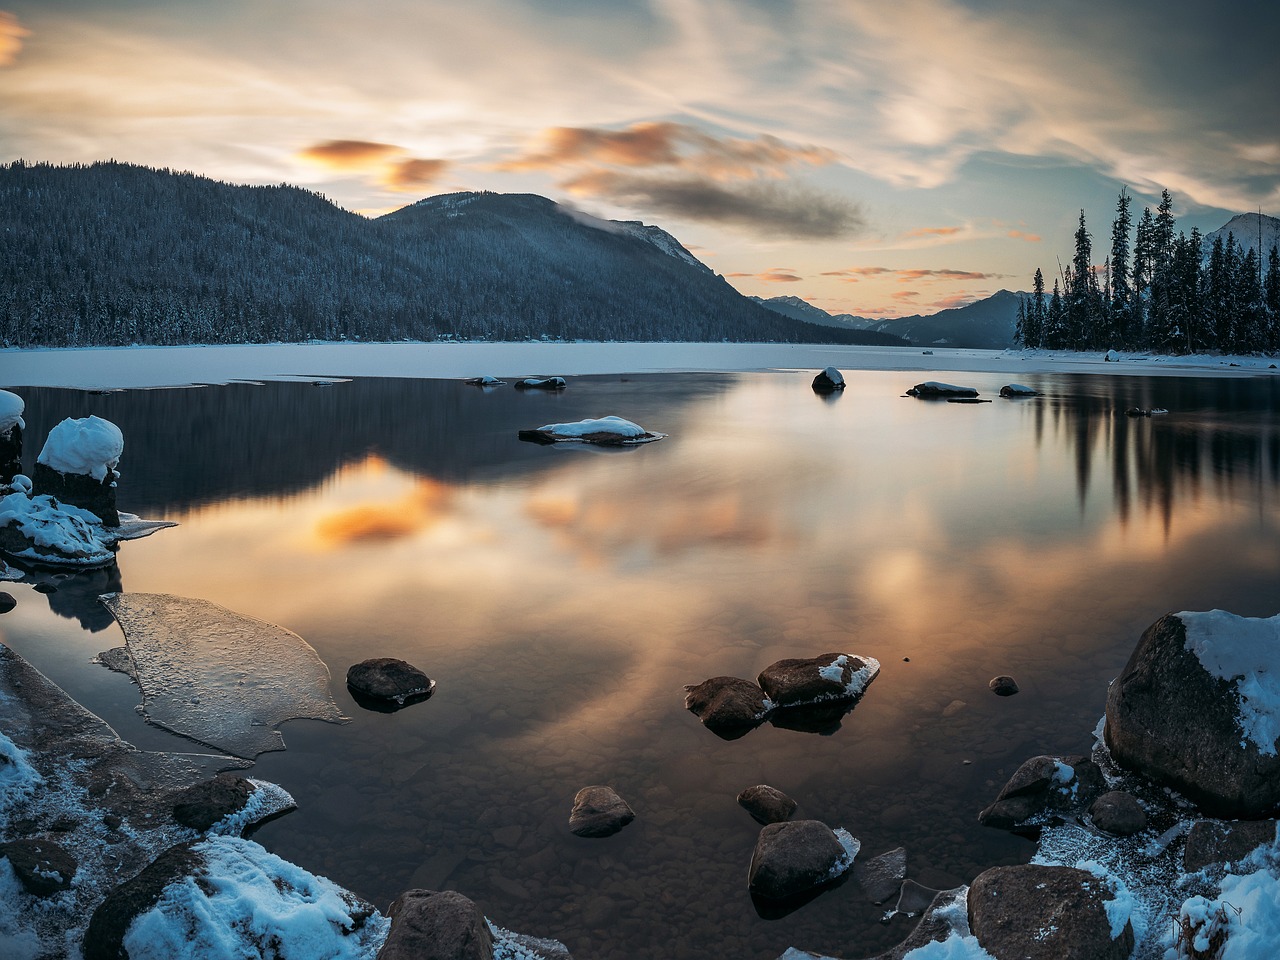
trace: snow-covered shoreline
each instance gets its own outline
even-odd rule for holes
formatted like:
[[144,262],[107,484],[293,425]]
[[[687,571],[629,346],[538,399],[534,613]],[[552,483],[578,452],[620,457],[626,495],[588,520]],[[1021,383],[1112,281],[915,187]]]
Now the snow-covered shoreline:
[[18,387],[58,387],[88,389],[150,388],[265,380],[317,380],[352,377],[461,378],[485,374],[516,377],[532,374],[583,375],[819,369],[831,366],[844,370],[1006,372],[1012,375],[1059,373],[1114,373],[1151,376],[1239,376],[1280,375],[1280,361],[1266,356],[1159,356],[1141,353],[1120,354],[1117,362],[1105,362],[1102,354],[1059,351],[895,348],[800,344],[556,342],[479,343],[443,342],[435,343],[328,343],[17,350],[0,348],[0,384]]

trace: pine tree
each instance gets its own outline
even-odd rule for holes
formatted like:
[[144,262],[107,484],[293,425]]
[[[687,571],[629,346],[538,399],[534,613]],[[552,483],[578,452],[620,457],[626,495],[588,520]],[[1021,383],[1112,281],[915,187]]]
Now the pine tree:
[[1067,348],[1079,350],[1095,348],[1100,324],[1100,306],[1101,300],[1096,275],[1093,270],[1091,238],[1087,229],[1084,209],[1080,213],[1079,224],[1075,237],[1075,252],[1067,279],[1065,294]]
[[1114,335],[1118,343],[1125,344],[1132,303],[1129,268],[1131,216],[1129,211],[1131,200],[1126,188],[1122,188],[1117,201],[1116,215],[1112,227],[1112,241],[1110,257],[1110,309]]
[[1154,224],[1150,209],[1146,207],[1136,229],[1133,257],[1130,318],[1127,326],[1128,340],[1126,346],[1138,346],[1143,342],[1145,335],[1145,322],[1146,302],[1149,296],[1149,287],[1154,261]]
[[1264,301],[1268,316],[1266,350],[1273,352],[1280,348],[1280,249],[1274,244],[1269,254],[1267,271],[1264,287]]
[[1044,345],[1046,318],[1045,285],[1044,279],[1041,269],[1037,267],[1033,280],[1033,293],[1028,315],[1029,335],[1028,346],[1039,347]]
[[1065,333],[1065,312],[1058,279],[1055,278],[1053,290],[1047,310],[1043,337],[1042,342],[1045,348],[1053,350],[1068,349]]

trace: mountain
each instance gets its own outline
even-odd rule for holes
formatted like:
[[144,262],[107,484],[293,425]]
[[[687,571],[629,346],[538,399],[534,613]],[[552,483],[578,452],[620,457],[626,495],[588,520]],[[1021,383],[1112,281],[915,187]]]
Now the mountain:
[[771,310],[802,322],[849,331],[850,336],[858,338],[850,342],[867,345],[910,346],[910,342],[893,334],[865,329],[878,321],[845,314],[833,315],[796,296],[783,296],[765,299],[753,296],[748,298]]
[[[917,346],[944,346],[991,349],[1005,349],[1013,346],[1013,336],[1021,294],[1001,290],[990,297],[962,307],[947,309],[931,315],[916,315],[892,319],[869,319],[846,314],[833,316],[795,296],[779,297],[758,301],[768,308],[807,322],[860,329],[864,334],[888,335]],[[825,319],[815,316],[822,313]]]
[[1207,259],[1216,239],[1220,237],[1225,245],[1229,235],[1233,238],[1242,255],[1249,250],[1259,251],[1259,238],[1261,234],[1261,254],[1264,264],[1272,247],[1280,244],[1280,219],[1258,213],[1249,213],[1235,216],[1222,227],[1206,235],[1203,239],[1201,248],[1203,257]]
[[186,173],[109,162],[76,167],[17,162],[0,166],[0,345],[23,346],[208,343],[323,340],[529,339],[850,342],[853,333],[780,316],[744,298],[666,232],[646,224],[598,220],[535,195],[461,193],[429,198],[373,220],[340,209],[321,195],[291,186],[237,186]]

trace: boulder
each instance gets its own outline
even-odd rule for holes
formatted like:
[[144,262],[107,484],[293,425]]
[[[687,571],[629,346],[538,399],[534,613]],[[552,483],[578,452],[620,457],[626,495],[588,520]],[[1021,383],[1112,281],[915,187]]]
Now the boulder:
[[[1277,753],[1276,676],[1280,674],[1280,618],[1256,620],[1215,611],[1207,614],[1169,614],[1156,621],[1144,633],[1119,678],[1111,684],[1107,698],[1104,737],[1113,758],[1123,766],[1183,793],[1211,817],[1260,819],[1280,807],[1280,757]],[[1250,690],[1250,701],[1242,702],[1241,689]]]
[[978,398],[978,391],[974,388],[956,385],[935,381],[927,381],[915,385],[906,391],[907,395],[922,398]]
[[1034,397],[1042,395],[1037,391],[1030,387],[1020,384],[1013,383],[1002,386],[1000,389],[999,395],[1003,398]]
[[1108,833],[1118,836],[1129,836],[1140,832],[1146,828],[1147,822],[1146,812],[1138,801],[1131,794],[1121,791],[1110,791],[1098,797],[1089,808],[1089,815],[1095,826]]
[[994,678],[989,682],[989,687],[996,695],[1004,697],[1015,695],[1019,692],[1019,687],[1014,678],[1006,675],[1002,675]]
[[565,389],[567,384],[565,379],[559,376],[547,378],[524,378],[515,382],[514,387],[519,390],[533,389],[551,391],[559,391]]
[[812,389],[819,393],[828,393],[845,389],[846,383],[840,371],[833,367],[827,367],[816,375],[812,382]]
[[758,726],[772,709],[772,704],[758,685],[742,678],[722,676],[709,679],[697,685],[686,685],[685,707],[696,715],[708,729],[725,739],[736,739]]
[[998,960],[1127,960],[1134,947],[1134,932],[1126,917],[1119,930],[1110,918],[1104,903],[1113,898],[1108,883],[1089,872],[1071,867],[1027,864],[991,868],[974,879],[968,894],[968,917],[970,928],[981,947]]
[[752,895],[766,900],[783,902],[801,898],[839,879],[852,863],[853,854],[830,827],[818,820],[803,820],[769,824],[763,827],[755,847],[749,871],[748,886]]
[[373,709],[393,710],[430,698],[436,683],[421,670],[402,660],[394,658],[372,658],[353,665],[347,671],[346,682],[358,704]]
[[175,820],[184,826],[203,832],[226,817],[244,810],[256,790],[255,784],[245,778],[229,773],[222,773],[211,779],[193,785],[177,793],[173,799],[173,815]]
[[1274,844],[1277,838],[1277,820],[1272,820],[1230,822],[1212,821],[1197,821],[1189,831],[1183,853],[1183,865],[1186,872],[1194,872],[1212,864],[1236,862],[1246,857],[1260,846]]
[[979,820],[983,825],[1008,830],[1017,830],[1039,821],[1047,815],[1080,811],[1086,808],[1107,789],[1099,766],[1084,755],[1058,756],[1040,755],[1025,761],[1001,790],[994,802],[980,813]]
[[167,849],[137,875],[111,891],[94,911],[84,935],[84,960],[117,960],[128,955],[124,952],[123,939],[129,927],[138,916],[153,907],[169,884],[196,871],[204,861],[192,848],[193,843],[185,843]]
[[6,592],[0,592],[0,614],[6,613],[12,610],[16,607],[16,601],[12,595]]
[[813,658],[780,660],[765,668],[758,677],[758,683],[775,707],[787,707],[813,704],[831,700],[858,699],[880,671],[880,663],[874,659],[839,653],[827,653]]
[[868,860],[856,863],[854,869],[854,878],[859,884],[870,901],[875,904],[882,904],[900,895],[906,875],[907,865],[907,856],[905,848],[899,847]]
[[749,812],[756,821],[762,824],[782,822],[790,819],[797,807],[797,802],[776,788],[763,784],[750,787],[742,791],[736,798],[739,805]]
[[611,788],[603,785],[594,785],[583,788],[576,794],[569,821],[570,831],[575,835],[586,838],[601,838],[610,836],[618,832],[635,818],[634,810]]
[[33,895],[44,897],[68,888],[78,868],[78,863],[74,856],[58,844],[48,840],[32,839],[17,839],[0,845],[0,857],[7,859],[24,888]]
[[391,920],[390,931],[385,942],[377,954],[377,960],[493,960],[493,938],[485,918],[475,903],[456,891],[434,891],[414,889],[404,893],[391,904],[387,912]]

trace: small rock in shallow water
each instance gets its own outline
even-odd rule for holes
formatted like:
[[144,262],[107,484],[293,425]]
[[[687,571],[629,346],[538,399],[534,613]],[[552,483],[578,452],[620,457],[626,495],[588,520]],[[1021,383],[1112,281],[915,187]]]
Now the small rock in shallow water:
[[603,785],[594,785],[582,788],[576,795],[569,822],[570,829],[573,834],[586,838],[602,838],[610,836],[618,832],[635,818],[634,810],[611,788]]
[[743,790],[737,797],[737,801],[758,823],[765,824],[787,821],[797,808],[797,802],[781,791],[770,786],[761,784]]
[[1019,688],[1014,678],[1006,675],[1002,675],[994,678],[989,682],[989,687],[996,695],[1004,697],[1015,695],[1019,692]]
[[724,739],[732,740],[759,726],[772,707],[763,690],[756,684],[742,678],[730,677],[715,677],[696,685],[686,685],[685,708],[697,716],[708,729]]
[[35,592],[48,595],[49,594],[53,594],[57,592],[57,587],[49,583],[45,582],[36,584],[33,588]]
[[[422,671],[402,660],[394,658],[372,658],[350,666],[346,676],[346,682],[353,694],[397,708],[426,699],[434,692],[435,682]],[[357,697],[357,701],[362,707],[367,705]]]

